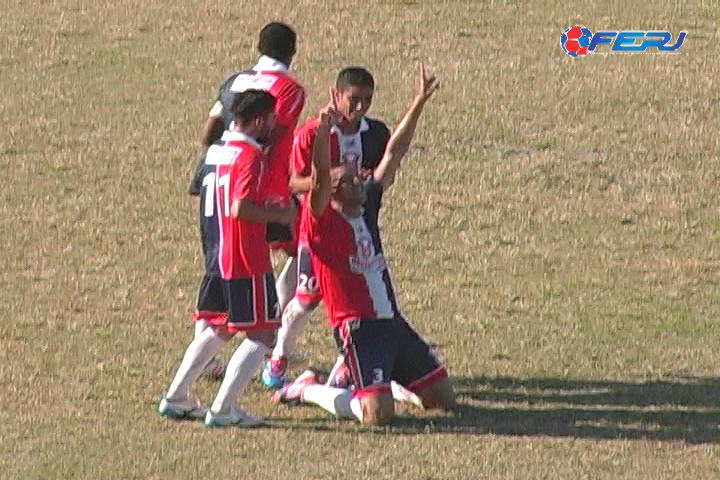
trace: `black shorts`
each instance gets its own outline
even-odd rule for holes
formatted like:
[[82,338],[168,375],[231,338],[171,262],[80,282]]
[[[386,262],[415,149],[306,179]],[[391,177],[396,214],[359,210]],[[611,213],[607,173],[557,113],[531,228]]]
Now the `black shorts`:
[[[289,225],[270,222],[266,224],[266,240],[269,244],[278,243],[285,243],[295,241],[295,231],[288,226]],[[294,204],[296,208],[299,208],[300,201],[294,194],[290,198],[291,204]]]
[[227,330],[231,332],[271,329],[278,329],[281,325],[278,302],[273,273],[257,274],[251,278],[239,278],[222,281],[225,298],[228,306]]
[[335,338],[352,375],[356,395],[375,393],[382,391],[390,391],[390,381],[395,381],[413,392],[417,392],[430,385],[447,377],[446,369],[433,353],[432,349],[402,317],[393,319],[361,320],[348,321],[335,330]]
[[208,321],[213,324],[220,325],[224,324],[226,320],[226,313],[227,309],[223,287],[223,281],[220,276],[205,274],[201,280],[198,290],[194,312],[191,318],[195,321]]

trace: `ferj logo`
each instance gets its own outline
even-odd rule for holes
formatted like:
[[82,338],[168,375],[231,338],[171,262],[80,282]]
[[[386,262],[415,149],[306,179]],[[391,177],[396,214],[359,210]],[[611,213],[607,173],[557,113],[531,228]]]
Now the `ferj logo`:
[[[574,57],[584,56],[588,54],[636,54],[641,53],[666,54],[675,53],[682,45],[686,36],[687,32],[683,31],[679,32],[676,42],[672,44],[672,34],[667,31],[644,31],[640,30],[622,31],[609,30],[605,31],[599,31],[593,34],[587,27],[575,25],[567,29],[562,33],[560,43],[563,50],[567,55]],[[601,45],[611,45],[610,52],[600,52],[595,49]],[[650,48],[656,48],[656,51],[649,51]]]

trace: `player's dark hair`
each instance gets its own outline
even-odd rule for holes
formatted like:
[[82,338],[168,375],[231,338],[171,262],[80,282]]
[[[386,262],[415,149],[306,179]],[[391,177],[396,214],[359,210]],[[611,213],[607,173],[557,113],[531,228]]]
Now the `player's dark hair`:
[[368,87],[374,90],[375,86],[375,82],[371,73],[365,68],[352,66],[345,68],[339,72],[336,82],[336,89],[341,90],[349,86],[357,86]]
[[260,90],[247,90],[235,94],[231,108],[234,121],[240,125],[245,125],[259,117],[265,117],[274,110],[276,101],[275,97],[264,91]]
[[297,35],[291,27],[283,23],[277,22],[272,22],[263,27],[259,35],[258,50],[261,54],[289,63],[296,52]]

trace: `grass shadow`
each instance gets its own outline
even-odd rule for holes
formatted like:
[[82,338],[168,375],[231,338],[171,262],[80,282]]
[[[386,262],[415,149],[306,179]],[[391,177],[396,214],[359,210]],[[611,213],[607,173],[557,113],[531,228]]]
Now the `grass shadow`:
[[590,381],[558,378],[462,377],[452,380],[458,394],[460,404],[455,412],[444,416],[401,416],[391,428],[393,432],[401,434],[440,433],[562,437],[608,439],[641,439],[665,441],[685,441],[691,443],[720,443],[720,380],[705,378],[686,378],[675,381],[630,382],[608,381]]

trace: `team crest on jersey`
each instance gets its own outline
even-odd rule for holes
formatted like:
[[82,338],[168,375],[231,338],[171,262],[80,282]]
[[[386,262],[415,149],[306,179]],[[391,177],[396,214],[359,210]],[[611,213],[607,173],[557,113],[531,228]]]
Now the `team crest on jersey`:
[[372,255],[372,244],[371,239],[367,238],[361,238],[358,242],[358,257],[362,259],[369,259]]
[[349,261],[351,270],[355,273],[365,273],[373,271],[383,271],[386,267],[386,262],[382,254],[374,254],[372,239],[369,237],[362,237],[357,242],[357,247],[356,254],[350,256]]

